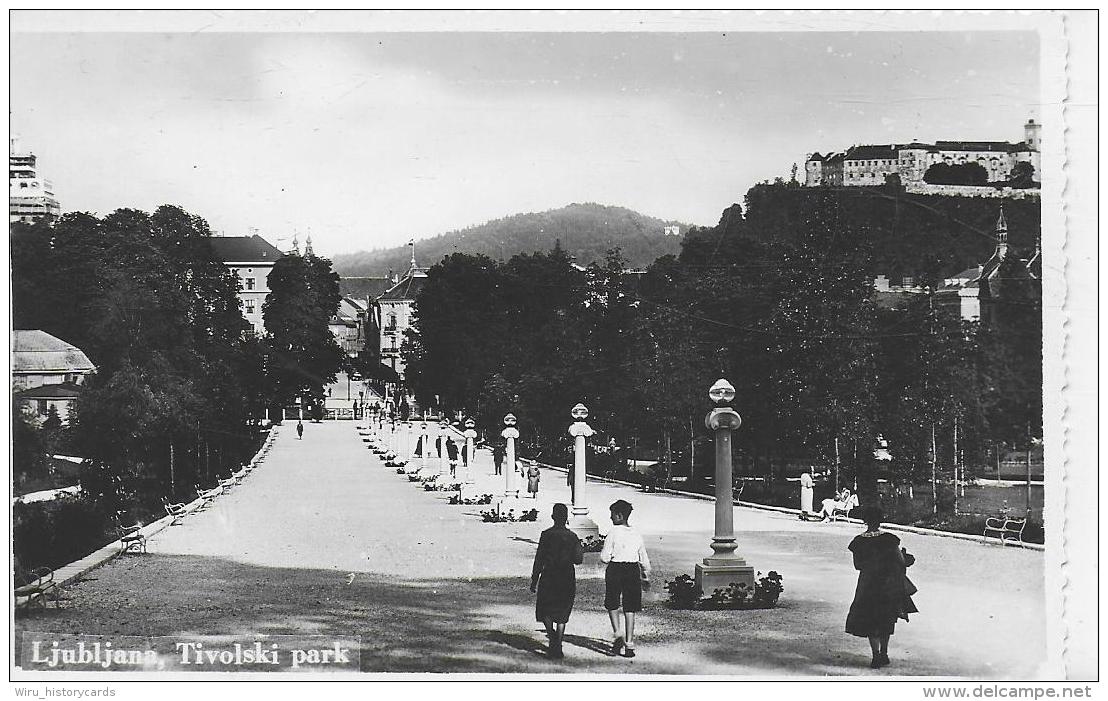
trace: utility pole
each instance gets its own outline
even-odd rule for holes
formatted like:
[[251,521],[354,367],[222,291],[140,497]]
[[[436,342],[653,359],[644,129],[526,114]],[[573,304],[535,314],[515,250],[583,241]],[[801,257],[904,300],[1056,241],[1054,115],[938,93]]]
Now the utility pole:
[[953,467],[955,487],[954,492],[954,514],[958,515],[958,505],[959,491],[961,488],[961,482],[959,478],[958,434],[958,419],[955,415],[953,433]]

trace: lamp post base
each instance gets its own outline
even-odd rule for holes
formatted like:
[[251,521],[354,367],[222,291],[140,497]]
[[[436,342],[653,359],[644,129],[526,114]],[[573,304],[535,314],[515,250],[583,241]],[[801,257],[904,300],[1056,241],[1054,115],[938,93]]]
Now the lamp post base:
[[599,537],[599,530],[597,524],[587,515],[571,515],[567,524],[567,528],[578,536],[579,539],[584,539],[590,536]]
[[706,557],[702,563],[695,564],[695,582],[703,594],[709,595],[717,588],[725,588],[731,584],[745,584],[749,590],[753,591],[755,580],[755,570],[740,557],[719,558],[713,557]]

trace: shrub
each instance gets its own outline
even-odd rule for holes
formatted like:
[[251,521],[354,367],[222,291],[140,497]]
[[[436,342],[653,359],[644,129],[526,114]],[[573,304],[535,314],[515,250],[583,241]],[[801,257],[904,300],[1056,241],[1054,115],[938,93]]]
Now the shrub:
[[492,509],[493,510],[481,511],[482,521],[490,523],[511,522],[520,522],[537,521],[538,513],[537,508],[522,512],[517,518],[512,508],[505,513]]
[[28,504],[19,503],[13,506],[13,551],[25,568],[44,566],[56,568],[85,556],[109,543],[117,537],[109,516],[98,504],[87,498],[66,495],[51,501]]
[[669,604],[671,608],[690,610],[741,610],[775,608],[783,591],[782,576],[775,571],[770,571],[767,575],[757,577],[753,591],[743,583],[731,583],[727,587],[715,589],[710,596],[704,597],[694,579],[687,574],[683,574],[668,582],[665,587],[669,595]]
[[471,498],[463,498],[460,493],[450,496],[448,503],[454,505],[484,505],[492,503],[493,495],[491,494],[483,494],[477,497]]

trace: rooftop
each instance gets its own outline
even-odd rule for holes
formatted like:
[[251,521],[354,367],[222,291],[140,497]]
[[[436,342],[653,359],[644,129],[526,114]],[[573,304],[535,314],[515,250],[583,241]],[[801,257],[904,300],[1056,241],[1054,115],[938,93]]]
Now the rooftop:
[[30,374],[47,371],[76,372],[91,372],[95,368],[84,352],[76,347],[41,330],[13,330],[11,340],[11,369],[13,374],[20,373]]
[[409,270],[407,274],[385,293],[379,297],[379,301],[414,301],[427,278],[426,270],[418,268],[414,268]]
[[273,263],[283,255],[281,251],[257,234],[250,236],[226,237],[212,237],[210,241],[216,257],[225,263]]

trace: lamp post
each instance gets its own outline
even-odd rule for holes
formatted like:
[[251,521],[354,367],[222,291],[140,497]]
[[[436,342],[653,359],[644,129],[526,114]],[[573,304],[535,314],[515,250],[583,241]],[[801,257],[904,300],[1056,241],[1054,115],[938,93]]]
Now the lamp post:
[[515,477],[515,464],[516,460],[515,447],[515,441],[519,436],[519,432],[516,426],[517,420],[514,414],[508,413],[503,420],[505,428],[500,434],[506,440],[504,464],[505,488],[504,498],[518,498],[518,492]]
[[709,593],[718,588],[724,588],[733,583],[744,584],[753,591],[755,572],[736,551],[737,547],[734,531],[733,516],[731,432],[741,426],[741,416],[729,406],[735,395],[735,388],[724,379],[720,379],[709,389],[709,396],[717,406],[706,416],[705,423],[708,429],[714,432],[715,454],[715,507],[714,534],[711,545],[714,554],[695,565],[695,580],[702,593]]
[[571,490],[571,516],[567,525],[580,539],[599,535],[598,526],[588,515],[589,510],[585,503],[584,495],[586,480],[586,438],[592,436],[596,432],[584,421],[588,416],[588,409],[581,403],[577,403],[570,412],[575,421],[568,429],[569,435],[574,438],[574,457],[573,480]]
[[475,440],[477,436],[475,428],[476,423],[473,418],[467,418],[464,423],[465,428],[464,437],[465,435],[464,472],[464,480],[466,484],[473,484],[471,465],[474,461]]

